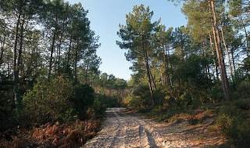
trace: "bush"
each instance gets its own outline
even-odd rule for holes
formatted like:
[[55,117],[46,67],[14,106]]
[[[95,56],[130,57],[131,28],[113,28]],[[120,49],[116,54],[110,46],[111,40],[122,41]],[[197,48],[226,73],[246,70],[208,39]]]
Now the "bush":
[[245,148],[249,147],[250,143],[250,121],[247,117],[241,105],[242,105],[241,101],[236,101],[236,102],[221,108],[219,115],[217,119],[217,123],[221,128],[222,132],[228,139],[231,144],[238,148]]
[[104,115],[106,108],[111,107],[116,107],[120,106],[120,103],[117,101],[119,100],[117,96],[107,96],[102,94],[98,94],[97,96],[96,94],[96,97],[94,101],[93,107],[93,111],[94,111],[96,117],[102,117]]
[[14,113],[15,115],[13,96],[13,91],[11,86],[3,88],[2,89],[0,85],[0,120],[1,122],[0,127],[0,131],[2,131],[6,129],[11,128],[13,125],[14,127],[15,120],[16,122],[15,118]]
[[82,119],[87,117],[87,110],[93,105],[95,97],[95,93],[93,88],[88,85],[81,84],[77,84],[74,88],[73,92],[73,96],[72,96],[71,100],[77,113],[79,118]]
[[236,95],[242,99],[250,99],[250,82],[246,81],[242,81],[237,88],[237,94],[239,95]]
[[164,88],[160,87],[161,88],[157,88],[154,92],[153,96],[155,101],[155,105],[162,105],[165,97],[166,95]]
[[231,142],[235,147],[244,148],[248,148],[250,144],[250,140],[249,142],[250,136],[250,129],[249,124],[250,126],[250,121],[248,120],[243,120],[242,118],[232,117],[225,114],[221,114],[223,115],[220,115],[217,121],[217,122],[220,126],[224,135],[228,138],[229,142]]
[[234,101],[234,106],[238,108],[238,109],[245,110],[250,110],[250,99],[241,99],[243,100],[238,100]]
[[106,100],[105,102],[106,98],[105,95],[97,95],[95,100],[94,101],[93,106],[93,110],[96,117],[100,117],[104,115],[106,108],[106,102],[105,104]]
[[223,98],[223,91],[220,85],[217,84],[212,87],[211,88],[208,92],[207,94],[208,94],[211,99],[210,101],[214,102],[218,102],[222,100]]
[[144,109],[149,108],[151,106],[151,102],[149,89],[148,86],[144,85],[139,85],[134,88],[133,89],[129,97],[130,97],[130,101],[128,105],[128,106],[132,108],[141,110]]
[[62,77],[58,77],[50,81],[44,80],[46,81],[41,81],[37,82],[31,91],[27,92],[23,98],[23,118],[25,123],[34,124],[40,125],[48,122],[63,121],[68,121],[72,119],[74,110],[71,105],[69,100],[72,95],[72,85],[70,81],[69,80]]

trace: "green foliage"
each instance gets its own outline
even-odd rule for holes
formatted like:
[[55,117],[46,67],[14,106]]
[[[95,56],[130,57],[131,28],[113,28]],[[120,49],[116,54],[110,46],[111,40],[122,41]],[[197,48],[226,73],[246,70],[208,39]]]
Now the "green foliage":
[[93,106],[94,112],[96,116],[103,116],[105,112],[106,106],[106,101],[107,97],[106,99],[105,95],[98,95],[95,100],[93,104]]
[[241,99],[249,99],[250,97],[250,82],[245,80],[246,81],[243,81],[238,85],[236,93],[237,93],[237,97]]
[[5,129],[10,128],[13,126],[16,121],[15,120],[15,116],[14,103],[12,97],[13,99],[13,93],[11,87],[4,86],[6,87],[2,89],[0,85],[0,120],[1,122],[0,127],[0,131],[1,131]]
[[161,105],[159,106],[163,105],[163,102],[166,95],[166,90],[162,87],[160,87],[156,89],[153,93],[153,97],[155,101],[155,105]]
[[27,93],[24,97],[23,110],[22,119],[24,119],[30,124],[39,124],[37,125],[43,124],[49,122],[63,121],[63,122],[72,120],[76,118],[82,119],[91,118],[101,117],[104,113],[107,107],[117,106],[117,99],[115,98],[108,97],[104,95],[96,95],[93,88],[88,85],[80,84],[72,85],[73,83],[67,79],[62,77],[58,77],[50,81],[44,80],[46,81],[38,81],[35,85],[32,90]]
[[243,110],[247,110],[245,111],[250,110],[250,100],[249,99],[245,99],[241,100],[243,99],[235,101],[234,102],[234,106],[239,109]]
[[223,96],[222,90],[220,86],[217,84],[218,85],[214,85],[208,92],[209,97],[211,98],[211,102],[218,102],[222,100]]
[[113,96],[108,96],[101,94],[97,94],[93,104],[93,109],[96,117],[102,117],[104,115],[106,108],[111,107],[116,107],[120,106],[120,102],[119,104],[117,97]]
[[219,115],[217,119],[217,123],[221,128],[223,133],[228,139],[231,144],[238,148],[245,148],[249,147],[250,141],[249,142],[250,136],[250,121],[247,114],[248,114],[250,108],[249,107],[250,101],[248,100],[238,100],[224,106],[220,109]]
[[243,62],[244,62],[243,67],[244,70],[249,71],[250,71],[250,57],[246,57],[248,58],[245,58]]
[[131,95],[130,97],[132,98],[129,103],[129,107],[135,108],[138,109],[145,109],[149,107],[151,102],[150,97],[150,93],[148,87],[149,86],[143,85],[139,85],[135,87],[134,87],[132,91],[131,90]]
[[190,33],[193,38],[196,42],[202,42],[206,39],[208,35],[211,31],[211,14],[208,7],[207,1],[189,0],[186,2],[185,2],[182,8],[182,10],[187,17],[188,19],[188,26],[191,31]]
[[248,148],[250,143],[249,141],[250,137],[250,126],[249,128],[250,121],[248,120],[240,119],[235,117],[231,117],[226,115],[221,115],[218,120],[218,124],[221,125],[222,131],[233,145],[238,148]]
[[71,82],[67,79],[62,77],[57,77],[51,81],[43,80],[38,81],[35,85],[32,90],[28,91],[23,98],[23,119],[25,123],[34,124],[39,124],[37,125],[43,124],[48,122],[65,121],[71,120],[73,117],[72,115],[74,110],[73,109],[70,103],[70,98],[72,95],[73,90]]
[[86,114],[88,109],[89,108],[93,105],[95,97],[94,90],[93,88],[88,85],[78,84],[74,86],[73,95],[71,99],[70,100],[73,104],[74,108],[77,113],[79,118],[81,119],[86,118]]
[[229,13],[234,16],[235,16],[235,17],[240,15],[242,12],[242,4],[241,6],[242,0],[230,0],[229,3],[230,12]]
[[204,87],[207,86],[211,85],[211,81],[203,72],[206,67],[206,65],[210,64],[211,62],[207,59],[203,57],[193,54],[189,56],[184,63],[180,64],[179,68],[176,70],[175,75],[178,80],[178,78],[183,80],[185,80],[184,81],[193,83],[193,85],[197,85],[201,86],[203,85]]

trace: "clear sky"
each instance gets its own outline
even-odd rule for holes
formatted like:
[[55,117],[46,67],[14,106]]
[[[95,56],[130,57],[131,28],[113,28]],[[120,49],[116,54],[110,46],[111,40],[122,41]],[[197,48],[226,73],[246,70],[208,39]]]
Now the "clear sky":
[[91,29],[95,31],[100,37],[101,46],[96,53],[102,58],[102,65],[100,66],[100,70],[109,74],[112,74],[119,78],[122,78],[128,80],[132,72],[128,69],[131,65],[126,59],[124,55],[125,51],[120,49],[116,44],[116,40],[119,40],[117,33],[119,29],[119,24],[125,24],[125,15],[132,11],[134,5],[143,4],[146,6],[149,6],[152,11],[154,11],[154,20],[161,18],[163,24],[167,27],[178,27],[184,25],[186,25],[187,21],[184,16],[181,12],[180,6],[177,6],[167,0],[67,0],[71,3],[81,2],[85,9],[89,10],[88,18],[90,19],[91,23]]

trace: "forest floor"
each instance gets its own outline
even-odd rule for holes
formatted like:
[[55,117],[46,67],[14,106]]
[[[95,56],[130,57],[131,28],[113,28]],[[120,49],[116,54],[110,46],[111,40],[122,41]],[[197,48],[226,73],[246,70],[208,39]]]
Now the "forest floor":
[[84,144],[89,139],[93,138],[99,130],[99,129],[101,125],[99,120],[88,120],[84,121],[76,120],[78,121],[67,123],[61,123],[63,124],[58,123],[58,122],[54,124],[48,123],[39,127],[34,127],[31,129],[25,129],[27,128],[21,129],[18,128],[6,130],[5,133],[0,133],[0,148],[78,148]]
[[179,119],[172,122],[157,122],[152,119],[131,111],[129,111],[124,108],[109,108],[107,111],[107,117],[102,126],[102,130],[98,133],[96,137],[87,142],[82,148],[104,148],[108,147],[119,148],[133,148],[137,147],[160,148],[172,148],[205,147],[221,147],[226,141],[225,139],[219,131],[219,129],[215,127],[214,123],[214,119],[213,115],[209,116],[204,116],[204,113],[199,113],[191,118],[202,118],[202,122],[191,124],[189,118],[191,117],[181,120]]

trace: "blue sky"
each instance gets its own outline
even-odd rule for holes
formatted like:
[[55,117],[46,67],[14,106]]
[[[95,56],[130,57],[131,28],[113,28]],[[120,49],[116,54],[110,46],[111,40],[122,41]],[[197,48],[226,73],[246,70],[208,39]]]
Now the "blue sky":
[[100,40],[101,46],[96,53],[102,58],[102,65],[100,66],[100,70],[109,74],[112,74],[119,78],[122,78],[128,80],[132,72],[128,69],[131,65],[126,59],[124,55],[125,51],[120,49],[116,44],[116,40],[119,40],[117,33],[119,29],[119,24],[125,24],[125,15],[132,11],[134,5],[144,4],[145,6],[149,6],[152,11],[154,11],[154,20],[161,18],[163,24],[167,27],[177,27],[182,25],[186,25],[187,21],[184,16],[181,12],[180,6],[177,6],[167,0],[67,0],[71,3],[81,2],[85,9],[89,10],[88,18],[90,19],[91,23],[91,28],[100,36]]

